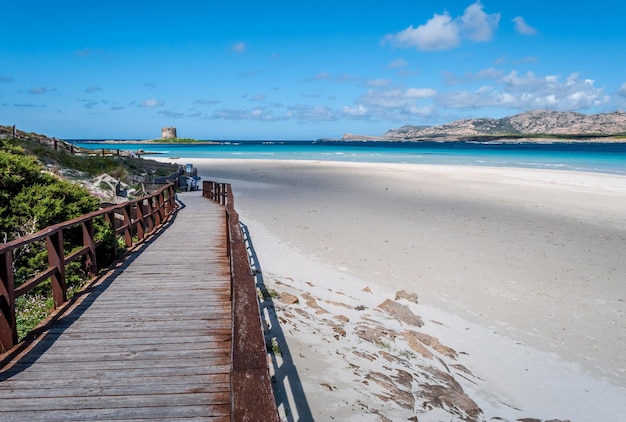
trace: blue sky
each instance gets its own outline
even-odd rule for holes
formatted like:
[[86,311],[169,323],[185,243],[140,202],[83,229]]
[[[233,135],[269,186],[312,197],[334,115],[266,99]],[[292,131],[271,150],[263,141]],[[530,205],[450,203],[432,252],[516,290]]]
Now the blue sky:
[[501,117],[533,109],[545,109],[597,113],[626,109],[626,3],[613,1],[460,1],[316,1],[231,2],[136,0],[98,2],[22,0],[3,4],[0,44],[0,123],[60,138],[127,139],[159,137],[161,126],[177,126],[179,136],[201,139],[314,139],[351,133],[377,135],[404,125],[433,125],[463,118]]

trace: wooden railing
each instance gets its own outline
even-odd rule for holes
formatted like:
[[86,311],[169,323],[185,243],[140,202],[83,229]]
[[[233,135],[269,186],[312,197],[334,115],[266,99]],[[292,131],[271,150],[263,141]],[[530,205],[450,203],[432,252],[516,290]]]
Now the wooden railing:
[[227,252],[230,259],[233,331],[232,346],[231,393],[231,421],[257,421],[278,422],[279,418],[270,380],[266,347],[257,295],[255,278],[252,273],[246,248],[239,222],[239,216],[234,207],[234,200],[231,184],[203,181],[203,196],[225,206],[227,226]]
[[[44,229],[36,233],[0,245],[0,353],[6,352],[18,343],[16,316],[16,299],[50,279],[55,310],[67,301],[66,266],[84,256],[83,265],[88,274],[95,276],[100,269],[96,257],[96,248],[101,244],[94,237],[94,219],[101,218],[108,224],[115,234],[113,256],[117,256],[117,237],[122,236],[126,248],[130,248],[156,230],[176,208],[174,184],[168,184],[151,195],[121,204],[108,207]],[[15,285],[14,270],[14,251],[19,248],[32,246],[45,241],[48,258],[48,267],[16,287]],[[64,249],[64,231],[82,227],[82,246],[67,255]]]

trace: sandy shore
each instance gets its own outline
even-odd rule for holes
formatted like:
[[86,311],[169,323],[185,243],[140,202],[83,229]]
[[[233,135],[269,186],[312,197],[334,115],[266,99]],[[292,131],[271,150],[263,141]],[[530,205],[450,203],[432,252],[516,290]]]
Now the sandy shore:
[[[294,364],[303,392],[283,404],[291,412],[287,420],[405,420],[414,415],[421,420],[486,420],[497,417],[507,420],[522,418],[588,420],[618,420],[626,417],[626,178],[617,176],[518,169],[353,163],[188,159],[177,161],[194,163],[203,179],[231,182],[235,191],[237,208],[250,230],[268,288],[298,297],[298,304],[275,299],[275,316],[280,322],[288,358]],[[400,309],[383,305],[387,299],[421,318],[423,325],[400,316]],[[395,296],[399,290],[417,294],[419,301]]]

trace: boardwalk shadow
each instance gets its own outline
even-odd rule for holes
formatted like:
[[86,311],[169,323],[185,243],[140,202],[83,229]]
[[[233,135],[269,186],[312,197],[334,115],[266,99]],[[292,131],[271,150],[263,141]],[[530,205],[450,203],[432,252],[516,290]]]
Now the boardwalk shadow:
[[19,345],[0,359],[0,382],[8,379],[32,366],[90,306],[149,246],[159,238],[165,229],[175,221],[178,211],[185,207],[181,202],[182,207],[178,208],[171,216],[168,221],[154,233],[139,243],[100,275],[93,280],[47,320],[44,324],[32,330]]
[[[290,422],[308,422],[314,420],[299,376],[277,316],[272,298],[268,296],[260,304],[262,319],[266,335],[266,344],[271,344],[271,338],[275,338],[280,346],[280,360],[275,354],[270,353],[274,372],[273,387],[278,407],[284,409],[285,419]],[[257,287],[263,292],[267,290],[264,283],[263,274],[247,226],[240,222],[240,224],[248,252],[252,269],[255,275]]]

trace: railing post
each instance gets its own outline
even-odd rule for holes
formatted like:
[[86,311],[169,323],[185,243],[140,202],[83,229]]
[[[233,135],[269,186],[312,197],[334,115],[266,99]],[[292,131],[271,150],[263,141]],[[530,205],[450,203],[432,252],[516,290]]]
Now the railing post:
[[130,207],[127,205],[122,208],[123,214],[124,228],[125,226],[124,233],[125,244],[127,248],[131,248],[133,243],[132,240],[132,221],[130,213]]
[[82,225],[83,239],[83,245],[88,247],[89,251],[85,259],[85,265],[86,269],[90,275],[95,276],[97,273],[98,269],[96,257],[96,249],[94,237],[94,228],[93,219],[85,221]]
[[155,227],[154,214],[153,216],[152,198],[144,199],[141,203],[144,208],[145,212],[145,214],[148,218],[147,222],[148,232],[152,232]]
[[136,230],[137,236],[139,240],[143,240],[145,236],[144,230],[145,226],[145,222],[144,217],[142,203],[136,203],[135,206],[135,212],[136,216],[135,220],[137,223]]
[[167,212],[169,215],[173,212],[176,207],[176,192],[174,186],[175,185],[170,185],[167,191],[168,196],[167,200],[169,205]]
[[109,225],[113,233],[114,243],[114,248],[113,253],[114,253],[113,257],[117,258],[118,254],[118,249],[117,234],[115,220],[115,211],[111,211],[104,214],[105,223],[106,221]]
[[0,255],[0,353],[4,353],[14,346],[18,341],[17,329],[16,325],[15,304],[14,280],[13,269],[13,251],[9,250]]
[[46,243],[48,255],[48,261],[49,267],[57,269],[51,277],[51,284],[55,309],[59,307],[67,300],[65,273],[65,265],[62,230],[59,230],[46,237]]
[[155,197],[156,201],[156,225],[160,225],[163,220],[164,222],[165,216],[164,208],[165,204],[163,198],[163,193],[161,192],[160,194]]

